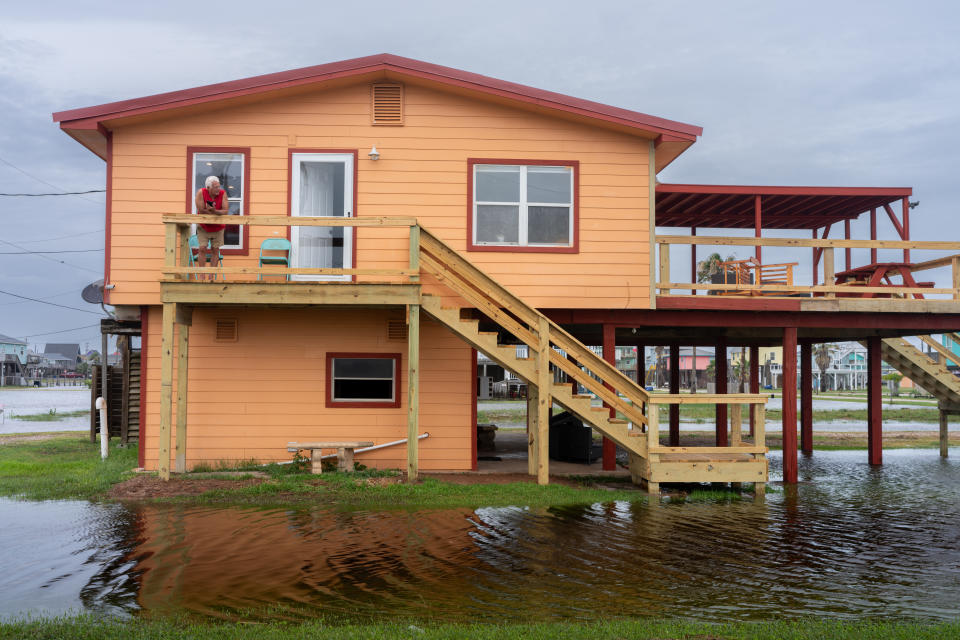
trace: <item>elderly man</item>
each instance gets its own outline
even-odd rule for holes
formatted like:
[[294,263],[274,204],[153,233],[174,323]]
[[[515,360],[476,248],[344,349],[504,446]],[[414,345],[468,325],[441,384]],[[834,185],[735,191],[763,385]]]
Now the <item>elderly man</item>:
[[[229,215],[229,201],[221,187],[218,176],[208,176],[205,181],[205,187],[198,190],[196,197],[196,209],[198,214],[207,215]],[[224,234],[225,224],[200,224],[197,230],[199,244],[198,255],[198,262],[201,267],[207,264],[216,265],[220,249],[224,241]],[[215,277],[211,275],[207,278],[211,280]]]

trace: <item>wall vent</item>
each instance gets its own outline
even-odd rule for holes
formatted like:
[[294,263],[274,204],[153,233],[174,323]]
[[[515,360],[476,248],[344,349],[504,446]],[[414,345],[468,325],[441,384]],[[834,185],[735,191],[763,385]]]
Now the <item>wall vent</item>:
[[378,83],[372,85],[372,124],[377,125],[403,125],[403,85]]
[[238,323],[237,319],[217,319],[216,321],[215,342],[236,342],[238,339]]
[[387,326],[387,340],[407,341],[408,337],[408,325],[403,321],[388,321]]

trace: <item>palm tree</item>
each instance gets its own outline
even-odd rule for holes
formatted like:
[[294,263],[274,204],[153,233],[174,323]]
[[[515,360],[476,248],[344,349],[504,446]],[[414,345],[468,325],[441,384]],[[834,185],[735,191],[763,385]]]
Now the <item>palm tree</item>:
[[812,345],[812,354],[817,365],[820,371],[820,393],[824,393],[827,389],[826,371],[829,366],[836,348],[833,344],[825,343]]

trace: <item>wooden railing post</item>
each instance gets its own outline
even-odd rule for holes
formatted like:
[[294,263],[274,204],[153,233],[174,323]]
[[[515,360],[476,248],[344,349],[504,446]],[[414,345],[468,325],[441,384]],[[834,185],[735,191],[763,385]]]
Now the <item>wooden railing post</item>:
[[[659,282],[664,283],[671,283],[670,270],[670,244],[659,243]],[[670,288],[665,289],[660,288],[658,293],[663,294],[663,293],[670,294]]]
[[659,447],[659,404],[648,403],[647,422],[648,449]]
[[420,225],[411,225],[409,228],[409,270],[417,272],[417,275],[411,275],[409,279],[413,282],[419,282],[420,278],[419,274],[420,268]]
[[765,446],[765,404],[756,403],[756,404],[751,405],[751,411],[754,418],[754,444],[757,446]]
[[738,404],[728,404],[730,423],[730,447],[736,447],[741,446],[742,442],[741,433],[742,435],[742,405]]
[[[835,262],[834,247],[827,247],[823,249],[822,256],[823,260],[824,282],[825,285],[832,285],[835,281]],[[836,298],[836,293],[832,292],[825,293],[825,298]]]
[[175,268],[177,265],[177,241],[178,225],[171,223],[164,223],[165,241],[164,266],[168,268]]
[[954,290],[954,299],[960,299],[960,256],[954,256],[952,259],[952,287]]

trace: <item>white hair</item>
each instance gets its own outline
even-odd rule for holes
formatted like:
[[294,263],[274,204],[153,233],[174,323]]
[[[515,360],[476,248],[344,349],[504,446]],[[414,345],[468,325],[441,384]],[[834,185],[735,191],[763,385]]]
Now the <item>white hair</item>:
[[220,182],[218,176],[213,175],[206,177],[205,183],[205,187],[209,189],[215,181],[218,185]]

